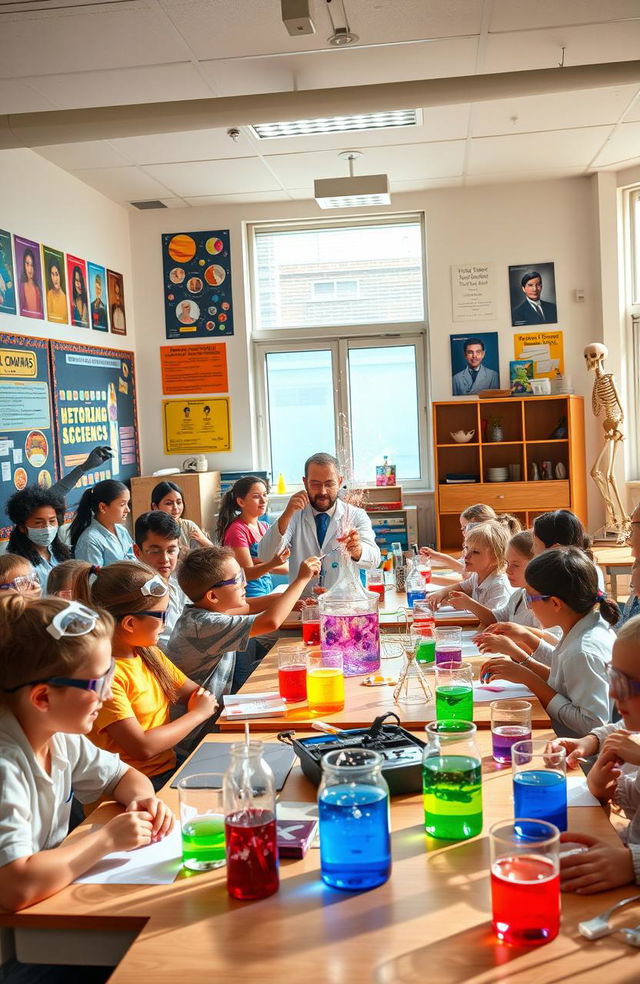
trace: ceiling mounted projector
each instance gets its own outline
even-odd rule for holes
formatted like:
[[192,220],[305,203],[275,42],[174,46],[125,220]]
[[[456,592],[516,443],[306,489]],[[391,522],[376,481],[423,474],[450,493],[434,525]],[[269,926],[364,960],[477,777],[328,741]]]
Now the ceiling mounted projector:
[[315,28],[310,13],[310,0],[281,0],[281,4],[282,20],[290,36],[307,35],[311,35],[315,33]]
[[325,179],[315,179],[314,184],[314,196],[319,207],[323,209],[387,205],[391,203],[388,178],[387,174],[365,175],[356,176],[354,172],[353,161],[363,155],[356,151],[342,152],[339,156],[349,161],[349,176]]

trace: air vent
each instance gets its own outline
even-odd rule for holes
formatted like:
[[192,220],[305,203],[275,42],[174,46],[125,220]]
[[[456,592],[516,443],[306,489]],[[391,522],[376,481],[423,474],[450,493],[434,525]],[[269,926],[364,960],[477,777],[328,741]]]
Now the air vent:
[[149,210],[164,209],[168,207],[160,200],[147,200],[145,201],[137,201],[129,202],[132,206],[139,210]]

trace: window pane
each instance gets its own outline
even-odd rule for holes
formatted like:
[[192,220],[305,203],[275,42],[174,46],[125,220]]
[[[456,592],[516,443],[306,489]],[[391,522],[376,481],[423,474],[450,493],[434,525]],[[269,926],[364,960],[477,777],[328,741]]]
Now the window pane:
[[333,395],[332,351],[318,351],[296,351],[266,354],[268,401],[268,414],[271,448],[271,466],[274,479],[282,472],[287,482],[300,483],[305,459],[315,452],[325,451],[335,455],[335,421]]
[[420,478],[418,407],[415,346],[411,345],[373,348],[354,348],[349,351],[349,379],[354,477],[357,481],[373,483],[375,479],[375,466],[382,463],[383,456],[388,455],[390,463],[397,464],[397,481]]
[[255,294],[257,301],[257,328],[264,329],[410,322],[424,320],[422,239],[420,221],[408,221],[402,223],[349,227],[255,232]]

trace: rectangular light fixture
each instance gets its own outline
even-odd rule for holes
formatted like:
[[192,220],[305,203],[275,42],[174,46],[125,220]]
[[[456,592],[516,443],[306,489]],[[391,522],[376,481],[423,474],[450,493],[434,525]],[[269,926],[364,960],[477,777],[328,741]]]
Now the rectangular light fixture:
[[413,109],[312,119],[305,119],[294,121],[251,125],[250,129],[258,139],[291,137],[308,135],[371,130],[409,126],[416,126],[421,122],[420,111]]
[[384,174],[347,176],[328,179],[315,179],[314,184],[314,196],[320,208],[324,209],[354,207],[363,207],[377,205],[387,205],[391,203],[388,180],[388,176]]

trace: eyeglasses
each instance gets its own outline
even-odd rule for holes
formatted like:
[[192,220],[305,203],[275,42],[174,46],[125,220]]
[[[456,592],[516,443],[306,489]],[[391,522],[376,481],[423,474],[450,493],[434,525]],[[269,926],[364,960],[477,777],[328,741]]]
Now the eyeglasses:
[[64,609],[56,614],[45,630],[56,640],[67,637],[81,636],[93,631],[99,618],[98,614],[84,605],[74,601],[69,601]]
[[109,670],[100,678],[82,679],[67,677],[53,677],[29,681],[11,688],[4,688],[3,693],[13,693],[24,687],[45,684],[55,687],[71,687],[94,692],[99,701],[103,701],[109,698],[111,694],[111,687],[116,665],[115,660],[112,660]]
[[622,671],[608,664],[606,668],[609,681],[610,688],[619,700],[626,700],[640,695],[640,682],[631,678]]
[[0,590],[11,590],[19,592],[25,592],[36,589],[39,585],[39,579],[34,575],[22,575],[8,582],[0,583]]
[[142,548],[142,552],[147,556],[152,557],[165,556],[174,557],[179,555],[180,549],[178,545],[164,548],[156,547]]
[[167,584],[163,578],[158,574],[157,574],[143,584],[140,590],[143,595],[158,598],[162,597],[167,594],[169,589]]
[[132,616],[136,617],[145,616],[152,617],[161,620],[163,625],[166,624],[167,616],[167,610],[162,611],[142,611],[121,613],[116,618],[121,619],[127,616]]
[[325,489],[328,491],[332,491],[338,488],[338,481],[329,481],[324,483],[316,481],[309,481],[308,485],[311,490],[315,492]]
[[536,602],[549,600],[553,596],[546,594],[532,594],[526,593],[525,595],[527,603],[530,604]]
[[208,590],[211,590],[225,586],[236,585],[246,585],[246,576],[244,570],[240,570],[234,577],[213,584]]

